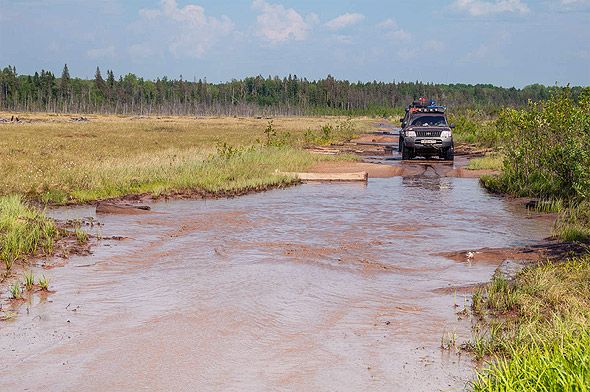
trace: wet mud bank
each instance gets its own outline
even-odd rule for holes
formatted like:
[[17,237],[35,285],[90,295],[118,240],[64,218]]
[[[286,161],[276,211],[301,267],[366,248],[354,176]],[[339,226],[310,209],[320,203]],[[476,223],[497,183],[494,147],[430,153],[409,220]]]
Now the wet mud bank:
[[[43,279],[44,271],[57,267],[65,265],[70,257],[90,255],[92,243],[95,238],[85,236],[80,239],[75,232],[75,227],[82,223],[78,222],[74,225],[72,221],[56,221],[56,227],[59,234],[50,252],[38,252],[25,258],[20,258],[14,261],[10,269],[3,267],[0,276],[0,322],[16,316],[15,310],[37,292],[42,291],[41,295],[46,295],[47,290],[39,285],[39,280]],[[33,274],[34,282],[30,287],[26,287],[23,281],[26,274],[30,274],[31,270],[36,270],[37,274]],[[12,291],[15,285],[20,286],[17,296]]]
[[231,199],[149,201],[150,213],[98,215],[91,205],[51,210],[51,215],[61,220],[92,216],[101,222],[100,236],[123,239],[97,242],[90,256],[73,256],[63,267],[46,270],[53,293],[45,297],[35,295],[16,309],[20,316],[0,324],[0,349],[6,359],[0,363],[0,390],[136,390],[148,388],[154,390],[462,390],[471,377],[473,364],[470,358],[440,348],[443,334],[456,334],[459,340],[470,338],[470,324],[457,318],[455,303],[464,300],[452,287],[465,287],[488,281],[496,269],[497,263],[459,261],[442,253],[477,248],[533,247],[549,235],[546,222],[528,218],[527,210],[481,190],[477,180],[426,175],[369,179],[368,183],[311,184]]

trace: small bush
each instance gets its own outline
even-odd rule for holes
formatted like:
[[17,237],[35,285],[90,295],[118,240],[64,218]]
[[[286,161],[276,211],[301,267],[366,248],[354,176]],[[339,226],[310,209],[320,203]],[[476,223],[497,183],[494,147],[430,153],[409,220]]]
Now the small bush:
[[320,145],[324,146],[339,143],[350,140],[355,136],[357,131],[350,118],[346,120],[339,122],[336,125],[330,124],[323,125],[319,131],[308,130],[304,133],[303,144],[308,146],[313,145]]

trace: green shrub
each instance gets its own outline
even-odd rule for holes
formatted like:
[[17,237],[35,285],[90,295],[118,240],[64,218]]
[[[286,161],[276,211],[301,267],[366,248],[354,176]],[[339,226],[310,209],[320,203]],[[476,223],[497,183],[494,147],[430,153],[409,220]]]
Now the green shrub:
[[455,125],[453,132],[454,139],[456,143],[463,143],[478,144],[492,147],[498,145],[500,141],[500,136],[493,125],[492,117],[488,114],[480,110],[467,108],[460,111],[456,114],[452,113],[449,114],[449,122]]
[[496,180],[485,179],[482,183],[493,190],[518,196],[528,196],[544,198],[556,198],[582,200],[590,197],[590,108],[586,96],[590,95],[590,87],[581,94],[577,104],[572,97],[570,88],[556,91],[549,100],[537,103],[530,103],[527,109],[514,109],[510,108],[502,110],[496,123],[497,131],[504,141],[504,150],[505,157],[502,176]]

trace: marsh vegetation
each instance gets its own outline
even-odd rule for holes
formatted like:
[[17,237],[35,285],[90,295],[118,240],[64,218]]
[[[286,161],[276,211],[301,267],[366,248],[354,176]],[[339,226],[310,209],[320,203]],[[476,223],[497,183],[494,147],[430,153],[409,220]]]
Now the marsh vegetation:
[[[485,288],[477,290],[473,295],[472,311],[479,319],[475,329],[475,337],[470,347],[477,357],[488,361],[472,386],[475,391],[585,391],[590,384],[590,328],[590,256],[586,255],[544,261],[526,268],[511,282],[498,275]],[[534,208],[538,211],[558,213],[554,229],[555,236],[563,241],[576,241],[587,247],[590,235],[590,89],[585,89],[576,101],[567,89],[555,94],[548,100],[531,104],[525,109],[508,108],[501,111],[494,125],[495,132],[502,135],[499,147],[502,153],[502,171],[500,175],[483,177],[482,184],[492,192],[536,198]],[[485,158],[472,165],[487,163]]]
[[308,154],[302,147],[318,143],[327,144],[345,141],[369,126],[370,119],[322,118],[281,118],[272,120],[247,118],[123,118],[112,116],[95,116],[87,123],[74,123],[64,116],[22,115],[24,124],[2,124],[4,138],[0,143],[0,153],[10,159],[0,161],[0,170],[5,174],[0,180],[0,194],[22,194],[28,198],[54,204],[79,203],[112,198],[133,194],[151,194],[156,196],[179,191],[198,191],[210,194],[223,194],[288,185],[294,180],[275,175],[274,171],[302,171],[317,161],[335,158]]
[[32,255],[42,253],[48,254],[52,252],[56,240],[60,237],[60,233],[53,221],[45,216],[43,212],[29,205],[23,201],[22,197],[18,195],[12,196],[0,197],[0,259],[4,264],[6,270],[10,270],[15,262],[22,260]]

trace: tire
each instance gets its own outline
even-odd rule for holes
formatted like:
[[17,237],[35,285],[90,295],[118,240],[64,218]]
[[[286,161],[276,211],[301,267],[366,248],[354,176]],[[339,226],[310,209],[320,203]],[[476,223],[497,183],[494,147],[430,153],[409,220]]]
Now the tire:
[[402,144],[402,160],[407,160],[412,159],[412,155],[409,148],[405,147],[406,146]]
[[444,160],[449,161],[454,161],[454,151],[453,147],[450,147],[445,151],[444,156]]

